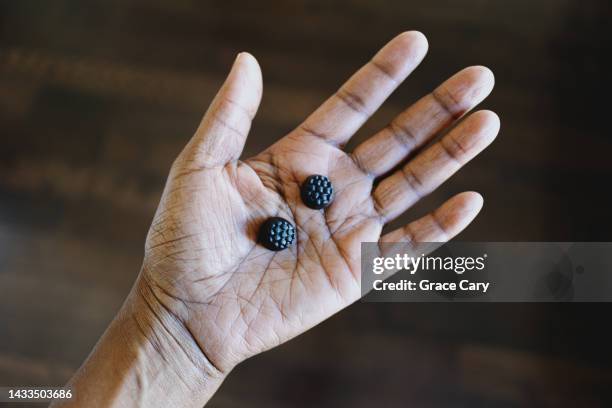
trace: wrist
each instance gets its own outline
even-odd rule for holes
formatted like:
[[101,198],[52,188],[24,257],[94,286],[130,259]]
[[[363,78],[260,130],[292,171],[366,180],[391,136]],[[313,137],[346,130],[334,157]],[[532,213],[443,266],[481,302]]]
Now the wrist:
[[[141,274],[117,319],[121,322],[126,337],[132,344],[138,356],[138,375],[145,379],[139,387],[165,390],[159,397],[158,402],[164,401],[163,398],[176,394],[172,401],[183,399],[190,402],[184,406],[202,406],[213,394],[225,378],[225,374],[219,371],[209,360],[181,318],[163,303],[156,292]],[[152,390],[142,389],[139,391],[145,394]],[[175,387],[174,391],[167,388]],[[162,403],[163,407],[169,405]]]
[[134,406],[161,407],[171,406],[200,407],[206,404],[226,376],[210,364],[194,339],[181,321],[160,302],[145,281],[140,276],[125,303],[83,366],[68,385],[73,390],[74,400],[57,406],[128,407]]

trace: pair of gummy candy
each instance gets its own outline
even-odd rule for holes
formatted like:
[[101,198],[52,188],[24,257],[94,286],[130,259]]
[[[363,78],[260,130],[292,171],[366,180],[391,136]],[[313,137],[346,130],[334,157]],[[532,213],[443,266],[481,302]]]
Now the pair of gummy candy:
[[[290,222],[283,218],[279,217],[272,217],[267,220],[260,229],[259,236],[260,243],[270,250],[279,251],[287,248],[292,245],[295,239],[295,228]],[[333,195],[333,188],[331,182],[326,176],[318,175],[310,175],[301,186],[301,198],[305,205],[313,209],[322,209],[328,206],[331,202]]]

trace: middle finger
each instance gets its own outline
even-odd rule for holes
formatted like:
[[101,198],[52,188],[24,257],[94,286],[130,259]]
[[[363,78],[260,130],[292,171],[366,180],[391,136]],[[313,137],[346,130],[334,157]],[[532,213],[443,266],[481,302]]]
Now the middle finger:
[[376,177],[386,173],[408,157],[413,152],[426,143],[438,133],[449,126],[459,118],[472,109],[490,93],[494,84],[494,78],[492,72],[487,68],[480,66],[474,66],[463,69],[442,84],[431,93],[418,101],[399,115],[385,128],[358,146],[354,151],[352,155],[355,162],[366,174]]

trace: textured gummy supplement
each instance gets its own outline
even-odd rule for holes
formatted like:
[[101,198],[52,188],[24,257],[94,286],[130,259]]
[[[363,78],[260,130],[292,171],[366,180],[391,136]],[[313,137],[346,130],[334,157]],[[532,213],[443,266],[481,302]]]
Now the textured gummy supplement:
[[301,189],[301,193],[302,201],[309,207],[313,209],[321,209],[327,207],[331,202],[333,195],[333,187],[331,181],[326,176],[318,175],[311,175],[304,182]]
[[292,245],[295,239],[295,228],[290,222],[280,217],[274,217],[268,219],[261,227],[259,233],[259,240],[262,245],[271,250],[278,251],[285,249]]

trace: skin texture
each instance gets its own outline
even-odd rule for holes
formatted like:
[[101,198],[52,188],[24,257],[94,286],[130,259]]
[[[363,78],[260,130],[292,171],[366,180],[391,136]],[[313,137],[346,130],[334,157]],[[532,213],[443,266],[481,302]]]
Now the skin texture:
[[[382,227],[431,192],[493,141],[499,129],[499,119],[490,111],[475,112],[457,124],[458,120],[488,95],[493,87],[493,75],[487,68],[475,66],[462,70],[400,114],[387,126],[350,152],[343,151],[343,145],[423,59],[428,47],[425,37],[419,32],[405,32],[394,38],[297,128],[258,155],[240,161],[241,152],[262,95],[262,76],[255,58],[246,53],[239,54],[228,77],[206,113],[193,138],[174,162],[160,203],[147,238],[143,268],[125,307],[71,385],[84,397],[96,392],[90,387],[92,370],[104,371],[101,361],[118,346],[116,338],[130,339],[126,367],[113,374],[116,379],[106,390],[117,406],[139,405],[150,388],[150,372],[167,381],[178,381],[190,393],[196,406],[206,401],[233,367],[242,361],[294,337],[336,313],[360,297],[360,243],[365,242],[443,242],[455,236],[473,220],[483,204],[479,194],[470,191],[455,196],[428,215],[381,237]],[[292,222],[297,229],[296,243],[288,250],[273,252],[256,243],[259,226],[269,217],[280,216]],[[324,174],[332,180],[336,192],[332,204],[323,211],[307,208],[300,200],[300,184],[311,174]],[[167,362],[152,370],[141,356],[150,354]],[[155,398],[147,400],[147,406],[167,405],[172,396],[164,393],[165,402]],[[430,144],[434,137],[456,125],[437,142]],[[181,380],[172,379],[168,372],[176,374]],[[131,354],[138,364],[129,364]]]

